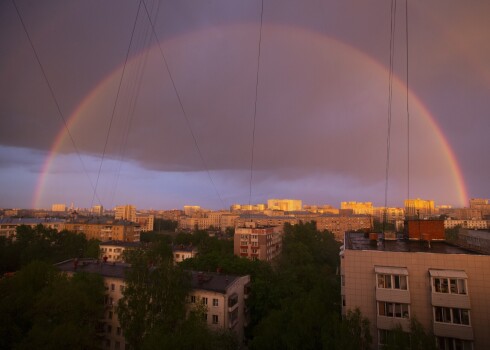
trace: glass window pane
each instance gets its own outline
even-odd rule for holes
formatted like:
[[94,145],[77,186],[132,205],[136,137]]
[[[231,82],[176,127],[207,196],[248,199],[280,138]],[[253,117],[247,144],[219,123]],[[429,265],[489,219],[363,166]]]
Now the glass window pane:
[[392,288],[391,277],[391,275],[385,275],[385,288]]
[[378,275],[378,288],[385,288],[384,281],[384,275],[380,275],[382,274]]
[[400,276],[400,289],[405,290],[407,290],[407,276]]
[[466,294],[466,284],[464,279],[459,279],[457,280],[458,286],[458,290],[459,294]]
[[458,293],[457,288],[457,284],[456,279],[450,279],[450,290],[452,294],[456,294]]
[[470,324],[469,317],[469,310],[462,309],[461,312],[461,323],[465,325],[469,325]]
[[378,302],[379,314],[379,315],[384,316],[386,316],[385,303],[383,302]]

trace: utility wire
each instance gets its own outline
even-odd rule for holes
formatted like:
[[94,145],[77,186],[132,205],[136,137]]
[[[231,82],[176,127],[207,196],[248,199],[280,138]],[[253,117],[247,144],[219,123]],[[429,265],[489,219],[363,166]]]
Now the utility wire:
[[16,4],[15,0],[12,0],[15,9],[23,28],[30,45],[32,49],[36,60],[39,66],[52,98],[56,106],[57,111],[59,116],[75,150],[82,166],[83,171],[87,177],[92,188],[94,192],[94,197],[100,202],[96,192],[96,188],[91,180],[80,152],[77,146],[73,136],[68,127],[68,125],[55,94],[52,86],[48,78],[39,56],[31,38],[21,14]]
[[194,142],[196,149],[203,164],[206,170],[209,179],[224,209],[226,207],[220,194],[214,182],[209,169],[198,144],[196,136],[193,130],[190,122],[186,112],[181,98],[172,75],[167,61],[165,56],[159,39],[157,34],[152,20],[144,0],[142,2],[145,10],[152,29],[152,32],[158,45],[159,50],[161,55],[167,72],[171,82],[179,103],[182,114],[185,120]]
[[99,181],[103,163],[105,158],[109,138],[112,127],[113,122],[117,105],[122,84],[129,56],[137,21],[141,7],[141,0],[140,1],[138,7],[137,13],[135,17],[130,39],[125,59],[123,68],[119,82],[115,100],[114,103],[108,128],[107,132],[104,146],[101,161],[99,167],[95,186],[94,193],[91,206],[92,206],[95,198],[96,191]]
[[405,9],[406,39],[405,37],[406,43],[406,102],[407,124],[407,199],[410,199],[410,123],[409,100],[409,35],[408,12],[408,0],[405,0]]
[[386,158],[385,181],[384,208],[385,207],[384,213],[383,226],[383,235],[385,230],[388,199],[389,179],[390,152],[391,134],[392,108],[393,86],[394,55],[395,49],[396,15],[396,0],[391,0],[391,24],[390,39],[389,78],[388,108],[387,135],[386,145],[387,149]]
[[250,171],[249,194],[249,205],[251,205],[252,195],[253,176],[254,162],[255,137],[256,129],[257,104],[258,100],[259,75],[260,69],[261,44],[262,38],[263,16],[264,1],[262,0],[261,3],[260,26],[259,35],[257,61],[256,79],[255,90],[254,113],[253,118],[252,139],[251,156]]

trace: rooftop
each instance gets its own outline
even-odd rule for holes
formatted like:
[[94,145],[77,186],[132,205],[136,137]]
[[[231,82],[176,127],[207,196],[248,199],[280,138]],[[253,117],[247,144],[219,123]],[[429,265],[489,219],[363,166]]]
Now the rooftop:
[[[96,273],[104,277],[110,277],[124,279],[126,270],[130,268],[130,264],[120,263],[105,263],[99,260],[91,259],[71,259],[55,264],[55,265],[60,271],[69,272],[82,272]],[[220,293],[226,293],[226,290],[237,280],[242,276],[240,276],[205,272],[189,271],[191,276],[191,288],[212,291]]]
[[430,244],[426,241],[410,240],[403,239],[389,240],[372,241],[362,233],[347,232],[345,235],[344,247],[348,250],[369,250],[395,252],[418,252],[444,254],[463,254],[482,255],[477,252],[452,245],[444,241],[431,241]]
[[0,224],[7,224],[24,225],[28,225],[48,223],[62,223],[66,221],[65,219],[53,218],[12,218],[9,217],[5,218],[0,218]]
[[131,248],[138,248],[142,246],[142,243],[140,242],[130,242],[118,240],[109,240],[111,241],[102,242],[101,241],[100,246],[115,246]]

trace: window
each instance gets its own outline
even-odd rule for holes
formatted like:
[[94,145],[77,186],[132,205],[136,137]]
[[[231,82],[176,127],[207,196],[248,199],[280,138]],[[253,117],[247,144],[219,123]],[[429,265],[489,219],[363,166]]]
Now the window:
[[444,307],[434,307],[434,316],[435,322],[448,323],[464,325],[470,325],[470,319],[469,310],[465,309],[454,308]]
[[437,277],[439,278],[433,278],[433,285],[435,293],[441,293],[458,294],[465,295],[467,294],[466,287],[466,280],[458,278],[443,278]]
[[379,288],[390,289],[394,289],[407,290],[407,276],[403,275],[380,274],[378,274],[377,277],[377,287]]
[[113,313],[114,312],[110,311],[109,310],[108,319],[112,319],[113,315]]
[[217,307],[219,302],[218,303],[218,299],[213,298],[213,306],[216,307]]
[[436,345],[437,349],[442,350],[472,350],[473,348],[473,344],[471,341],[467,340],[445,337],[436,337]]
[[121,335],[121,327],[117,327],[116,332],[117,335]]
[[208,298],[207,297],[203,297],[202,299],[202,303],[205,305],[209,304],[208,303]]
[[114,291],[115,289],[115,284],[111,284],[111,291]]
[[378,315],[383,316],[397,318],[409,318],[409,305],[407,304],[400,303],[382,302],[378,302]]
[[111,333],[112,331],[112,326],[111,325],[107,325],[107,333]]
[[190,298],[190,302],[192,303],[196,303],[196,296],[195,295],[191,295]]
[[246,253],[249,251],[245,248],[243,249],[241,249],[241,253]]
[[212,315],[212,323],[214,324],[218,324],[218,315]]
[[203,318],[206,322],[207,320],[207,315],[208,317],[207,313],[205,313],[203,314]]

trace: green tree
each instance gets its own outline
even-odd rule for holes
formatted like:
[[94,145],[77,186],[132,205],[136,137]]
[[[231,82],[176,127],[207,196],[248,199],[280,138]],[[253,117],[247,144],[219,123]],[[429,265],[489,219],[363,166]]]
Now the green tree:
[[99,341],[96,334],[96,325],[103,313],[103,302],[104,285],[101,277],[97,275],[78,273],[71,278],[56,270],[52,265],[41,262],[33,262],[20,270],[12,277],[3,279],[0,283],[0,321],[0,348],[35,349],[52,349],[56,348],[77,349],[96,349]]
[[142,250],[134,250],[128,258],[133,267],[128,269],[125,277],[126,283],[123,298],[119,301],[117,309],[118,317],[125,334],[126,341],[135,349],[140,349],[146,343],[157,337],[169,336],[175,333],[185,318],[186,311],[185,306],[186,297],[190,289],[189,276],[182,270],[174,265],[171,259],[149,253]]

